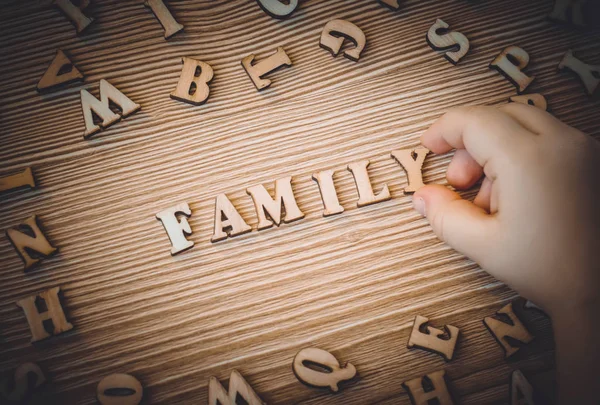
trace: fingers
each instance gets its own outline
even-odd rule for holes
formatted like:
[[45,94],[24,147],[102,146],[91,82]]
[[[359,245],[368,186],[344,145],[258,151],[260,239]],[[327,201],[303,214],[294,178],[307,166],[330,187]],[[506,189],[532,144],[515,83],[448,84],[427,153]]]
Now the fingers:
[[508,155],[518,146],[521,139],[528,132],[516,121],[507,114],[492,107],[462,107],[450,111],[433,124],[421,137],[421,143],[436,154],[446,153],[452,149],[466,149],[478,164],[482,167],[494,156],[503,155]]
[[542,109],[527,104],[517,103],[513,102],[499,106],[498,109],[511,117],[530,132],[538,135],[556,132],[558,125],[558,129],[566,125]]
[[494,247],[494,240],[498,234],[496,218],[487,214],[483,209],[468,201],[464,200],[456,193],[441,185],[427,185],[416,192],[413,196],[413,203],[416,210],[426,217],[438,237],[456,250],[466,255],[479,263],[487,257],[491,256],[491,252]]
[[487,177],[485,177],[482,183],[479,191],[473,202],[477,206],[483,209],[487,212],[496,213],[491,211],[492,186],[493,184],[492,180]]
[[468,151],[459,148],[455,153],[448,167],[446,176],[449,183],[454,187],[462,190],[469,189],[477,183],[483,175],[483,169],[471,156]]

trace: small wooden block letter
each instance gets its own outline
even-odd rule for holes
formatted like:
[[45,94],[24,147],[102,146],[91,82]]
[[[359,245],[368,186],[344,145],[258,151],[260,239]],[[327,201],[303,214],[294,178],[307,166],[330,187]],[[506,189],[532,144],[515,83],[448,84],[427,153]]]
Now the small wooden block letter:
[[527,330],[513,311],[512,303],[511,302],[497,312],[499,314],[507,316],[511,323],[507,323],[496,319],[492,317],[488,317],[484,318],[484,323],[485,325],[505,351],[506,355],[504,356],[507,358],[516,353],[519,349],[519,347],[515,347],[506,339],[508,338],[516,340],[525,344],[531,342],[534,338]]
[[215,242],[223,240],[229,237],[232,237],[244,234],[251,231],[252,229],[244,220],[225,194],[219,194],[216,198],[215,202],[214,227],[214,232],[210,242]]
[[178,23],[164,4],[163,0],[147,0],[145,3],[146,6],[151,8],[153,12],[165,30],[164,36],[166,40],[167,39],[178,32],[183,30],[184,26]]
[[291,183],[292,178],[290,176],[275,180],[275,198],[273,199],[263,185],[259,185],[250,187],[246,190],[253,200],[257,216],[259,220],[257,227],[259,231],[265,229],[272,227],[274,222],[278,227],[282,220],[282,210],[285,210],[285,216],[282,222],[287,223],[304,218],[304,214],[298,207],[293,191]]
[[[584,8],[588,2],[587,0],[555,0],[554,8],[548,17],[553,20],[569,23],[580,26],[587,26],[586,22]],[[590,16],[594,16],[592,12]],[[593,21],[593,17],[589,20]],[[599,21],[595,21],[596,24]]]
[[320,46],[325,49],[331,52],[333,56],[337,56],[343,44],[345,38],[357,45],[353,49],[344,51],[344,56],[349,59],[356,62],[360,59],[360,54],[366,45],[366,38],[362,30],[354,24],[348,21],[337,19],[328,22],[322,32],[320,39]]
[[[435,24],[429,29],[427,36],[427,42],[435,51],[447,51],[444,55],[451,63],[456,64],[466,55],[470,47],[468,38],[461,33],[455,31],[449,32],[449,25],[440,19],[437,19]],[[454,49],[453,52],[449,50]]]
[[233,370],[230,376],[229,385],[229,391],[226,391],[216,377],[210,377],[209,382],[208,405],[234,405],[238,404],[237,397],[240,396],[244,399],[246,404],[251,405],[265,405],[265,404],[256,393],[249,384],[237,370]]
[[141,383],[134,377],[128,374],[112,374],[102,379],[97,386],[97,398],[101,405],[136,405],[141,402],[143,395],[143,389]]
[[40,91],[53,89],[62,84],[70,83],[76,81],[81,81],[85,78],[69,59],[62,50],[58,50],[52,62],[38,83],[36,89]]
[[91,24],[94,20],[93,18],[89,18],[84,15],[82,11],[89,3],[88,1],[82,1],[82,6],[81,8],[74,5],[71,0],[54,0],[54,2],[74,24],[78,33],[80,33]]
[[[338,383],[352,379],[356,374],[356,369],[351,363],[347,363],[344,367],[341,367],[337,359],[330,353],[324,350],[316,348],[306,348],[297,353],[293,361],[293,370],[296,376],[302,383],[315,387],[329,387],[332,392],[338,392],[339,388]],[[320,372],[312,368],[308,367],[311,363],[327,371]]]
[[[191,211],[187,203],[183,202],[162,211],[156,214],[156,218],[161,221],[167,233],[172,245],[171,251],[171,255],[174,255],[190,248],[194,246],[194,242],[186,239],[186,235],[191,235],[192,231],[187,219],[187,218],[191,216]],[[183,214],[179,220],[177,214]]]
[[422,175],[422,167],[426,157],[430,151],[422,147],[412,149],[406,149],[393,151],[391,155],[404,169],[407,175],[408,185],[404,190],[404,194],[412,194],[424,186]]
[[6,176],[0,178],[0,192],[18,188],[26,186],[30,188],[35,188],[36,186],[35,180],[33,176],[31,168],[27,167],[22,171],[12,175]]
[[203,105],[208,99],[210,90],[208,84],[213,78],[214,73],[212,67],[208,64],[201,61],[186,57],[183,57],[183,67],[181,75],[176,88],[170,95],[171,98],[195,105]]
[[[31,331],[32,336],[31,343],[50,337],[51,334],[47,332],[44,326],[44,321],[51,320],[54,328],[52,335],[55,335],[71,330],[74,326],[67,321],[58,296],[60,287],[54,287],[39,294],[17,301],[17,305],[23,309]],[[39,299],[43,300],[47,308],[47,312],[39,312],[35,301]]]
[[3,380],[0,386],[0,398],[9,401],[17,403],[26,403],[32,392],[41,386],[46,380],[45,376],[39,366],[34,363],[29,362],[19,365],[15,371],[13,381]]
[[[459,334],[459,329],[451,325],[445,326],[445,331],[428,326],[424,326],[424,332],[421,331],[423,327],[429,320],[428,318],[420,316],[416,316],[411,334],[407,346],[409,349],[415,347],[434,352],[443,356],[446,361],[452,360],[456,344]],[[450,338],[447,339],[443,338],[446,332]]]
[[380,3],[389,8],[393,10],[397,10],[400,8],[399,1],[400,0],[379,0]]
[[507,48],[490,63],[490,68],[497,70],[515,85],[519,94],[525,91],[528,86],[534,81],[535,77],[529,77],[521,71],[526,68],[530,59],[528,53],[521,48],[515,46],[511,46]]
[[282,47],[278,47],[276,53],[254,64],[252,64],[255,57],[254,53],[242,59],[242,65],[251,79],[256,88],[260,91],[270,86],[272,82],[268,79],[261,79],[261,77],[274,70],[282,66],[291,66],[292,62]]
[[353,175],[359,196],[357,204],[358,208],[391,199],[391,195],[387,184],[383,186],[383,187],[379,194],[375,195],[370,181],[367,169],[370,164],[370,160],[365,160],[350,164],[346,167]]
[[[86,129],[83,138],[87,138],[99,131],[100,127],[105,128],[120,120],[122,115],[122,117],[126,117],[142,108],[137,104],[132,101],[107,81],[103,79],[100,82],[100,101],[84,89],[80,91],[81,97],[81,101]],[[111,101],[120,107],[122,111],[121,116],[113,112],[109,109],[109,101]],[[93,119],[92,111],[103,120],[99,125],[95,125]]]
[[594,95],[600,84],[600,65],[589,65],[574,57],[572,52],[570,49],[564,56],[558,67],[560,70],[569,69],[578,75],[583,83],[589,95]]
[[[27,233],[21,231],[16,228],[11,228],[6,231],[7,236],[24,262],[24,271],[29,270],[32,266],[40,261],[42,257],[46,258],[55,253],[58,249],[52,246],[38,226],[37,220],[37,216],[33,215],[18,226],[27,229]],[[35,257],[30,256],[32,253],[36,254]]]
[[318,185],[324,206],[323,215],[325,217],[338,214],[344,212],[344,208],[340,205],[333,179],[334,170],[326,170],[312,174],[312,178]]
[[534,393],[533,388],[529,382],[520,370],[516,370],[511,373],[510,389],[511,405],[536,405],[534,398]]
[[[439,405],[453,405],[454,403],[447,387],[445,376],[445,371],[440,370],[412,380],[407,381],[402,384],[404,388],[408,393],[413,405],[428,405],[430,400],[436,399]],[[424,384],[425,383],[433,388],[425,392]]]
[[283,2],[280,0],[257,0],[257,2],[262,9],[270,16],[276,18],[281,19],[285,18],[289,16],[295,11],[298,6],[298,0],[288,0],[287,2]]
[[540,94],[526,94],[528,95],[523,95],[510,97],[510,101],[525,104],[531,105],[541,109],[547,112],[547,102],[544,96]]

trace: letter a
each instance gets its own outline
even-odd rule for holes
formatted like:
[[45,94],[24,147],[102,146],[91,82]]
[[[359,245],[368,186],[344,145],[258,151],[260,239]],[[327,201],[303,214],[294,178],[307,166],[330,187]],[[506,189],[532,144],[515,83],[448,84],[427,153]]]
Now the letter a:
[[[437,403],[440,405],[453,405],[454,403],[449,393],[445,379],[445,371],[440,370],[412,380],[407,381],[402,384],[409,395],[413,405],[428,405],[430,400],[437,399]],[[424,380],[428,380],[429,384],[427,384],[434,388],[426,392],[423,384]]]
[[[261,185],[251,187],[246,190],[253,200],[257,216],[259,220],[258,225],[258,231],[272,227],[274,222],[278,227],[282,220],[281,216],[282,208],[285,209],[285,216],[282,222],[287,223],[304,218],[304,214],[300,210],[296,202],[291,185],[291,176],[275,180],[275,199],[272,198],[267,190]],[[267,219],[267,214],[271,219]]]
[[[454,31],[442,34],[438,34],[438,31],[447,30],[449,29],[449,25],[440,19],[437,19],[435,24],[429,29],[427,36],[427,42],[435,51],[448,51],[444,55],[451,63],[456,64],[466,55],[470,47],[468,38],[461,33]],[[450,51],[450,49],[455,49],[454,51]]]
[[216,198],[214,220],[215,220],[214,233],[211,239],[211,242],[215,242],[223,240],[229,237],[237,236],[251,231],[252,229],[243,219],[231,202],[225,194],[219,194]]
[[252,63],[255,57],[254,53],[242,59],[242,65],[255,86],[259,91],[271,86],[271,81],[267,79],[261,79],[261,77],[274,70],[282,66],[291,66],[292,62],[282,47],[278,47],[276,53],[260,61],[253,65]]
[[50,244],[37,224],[37,218],[35,214],[25,220],[20,226],[29,229],[29,233],[33,233],[33,237],[25,233],[20,231],[16,228],[8,229],[6,232],[7,236],[24,262],[24,270],[26,271],[41,260],[39,257],[31,257],[30,253],[34,252],[44,257],[48,257],[55,253],[58,249],[54,247]]
[[[121,109],[124,118],[140,109],[140,105],[133,102],[107,81],[103,79],[100,82],[100,101],[84,89],[80,90],[81,96],[81,100],[86,130],[83,138],[87,138],[99,131],[100,127],[105,128],[120,120],[121,116],[112,112],[109,107],[109,101],[115,102]],[[98,115],[103,121],[98,125],[94,125],[92,111]]]
[[236,399],[238,395],[242,397],[248,405],[266,405],[243,377],[237,370],[233,370],[230,376],[229,387],[229,391],[227,392],[216,377],[210,377],[209,382],[208,405],[235,405],[238,403]]
[[[534,393],[533,388],[529,382],[520,370],[514,370],[511,375],[510,385],[511,399],[510,405],[519,405],[523,404],[530,405],[536,405],[536,402],[534,400]],[[521,396],[524,399],[520,400]]]
[[[54,287],[37,295],[31,296],[21,300],[17,301],[17,305],[22,308],[29,324],[32,336],[31,342],[42,340],[51,336],[46,330],[44,326],[44,321],[51,320],[54,328],[52,335],[56,335],[73,329],[73,325],[66,320],[58,295],[60,288]],[[36,299],[43,299],[48,311],[40,313],[36,306]]]
[[422,167],[429,150],[422,147],[412,149],[406,149],[393,151],[391,155],[404,169],[407,174],[408,185],[404,190],[404,194],[412,194],[424,186],[422,175]]
[[[170,95],[170,97],[177,100],[195,105],[201,105],[205,103],[209,96],[209,88],[208,84],[213,78],[214,73],[212,67],[206,63],[191,58],[183,57],[183,67],[181,75],[176,88]],[[200,71],[198,75],[195,74],[198,69]]]
[[507,341],[507,337],[524,343],[530,343],[534,338],[527,330],[513,311],[512,303],[511,302],[497,312],[499,314],[507,315],[511,323],[504,322],[491,317],[484,318],[484,323],[494,337],[506,352],[505,359],[516,353],[519,349],[519,347],[515,347]]
[[[38,91],[50,90],[60,85],[83,80],[84,76],[80,72],[65,54],[62,50],[58,50],[54,59],[38,83],[36,87]],[[66,68],[71,67],[71,70],[67,72],[61,73]]]
[[524,92],[529,85],[534,81],[535,77],[529,77],[521,71],[526,68],[530,59],[528,53],[521,48],[514,46],[512,46],[507,48],[497,57],[492,61],[489,67],[498,71],[513,83],[517,88],[518,93]]
[[[185,201],[162,211],[156,214],[156,218],[161,221],[167,233],[172,245],[171,252],[171,256],[190,248],[194,246],[194,242],[186,239],[185,235],[191,235],[192,231],[186,217],[191,217],[191,211],[189,206]],[[177,214],[181,214],[186,215],[179,219],[177,218]]]
[[600,84],[600,65],[589,65],[574,57],[572,52],[570,49],[565,55],[558,66],[559,70],[569,69],[578,75],[583,83],[587,91],[590,96],[594,94]]

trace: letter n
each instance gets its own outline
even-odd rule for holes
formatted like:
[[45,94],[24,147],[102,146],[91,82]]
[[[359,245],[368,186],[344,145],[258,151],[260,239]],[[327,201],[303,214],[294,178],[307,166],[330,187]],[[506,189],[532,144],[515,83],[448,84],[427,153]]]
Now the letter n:
[[24,221],[19,227],[24,228],[25,232],[21,231],[16,228],[8,229],[6,232],[8,238],[13,245],[24,262],[24,270],[26,271],[41,260],[41,257],[48,257],[55,253],[58,249],[52,246],[38,226],[36,214]]
[[507,358],[514,354],[519,350],[519,346],[514,346],[508,339],[515,341],[515,340],[524,344],[531,342],[535,337],[529,333],[525,327],[514,313],[512,304],[511,302],[497,312],[497,314],[505,317],[507,321],[502,321],[492,317],[488,317],[484,318],[484,323],[494,337],[503,348],[506,353],[505,357]]
[[230,376],[229,387],[229,391],[227,392],[216,377],[210,377],[209,386],[208,405],[236,405],[237,403],[236,399],[238,395],[242,397],[248,405],[265,405],[265,404],[237,370],[233,370]]

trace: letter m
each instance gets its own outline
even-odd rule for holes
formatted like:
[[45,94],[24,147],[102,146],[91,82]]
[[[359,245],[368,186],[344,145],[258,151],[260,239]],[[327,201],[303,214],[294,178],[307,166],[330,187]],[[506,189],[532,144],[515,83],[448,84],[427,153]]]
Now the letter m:
[[230,376],[229,387],[229,391],[227,392],[216,377],[210,377],[209,384],[208,405],[238,405],[237,399],[240,395],[248,405],[266,405],[255,392],[238,371],[233,370]]

